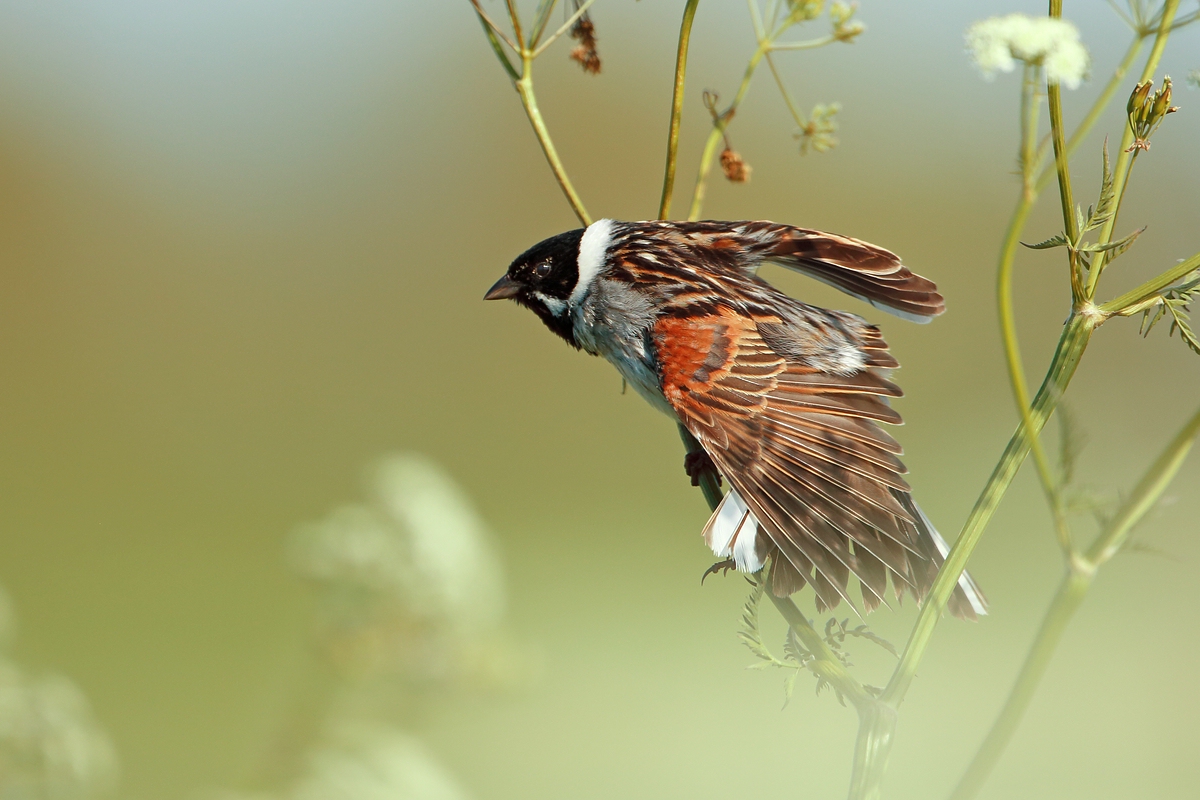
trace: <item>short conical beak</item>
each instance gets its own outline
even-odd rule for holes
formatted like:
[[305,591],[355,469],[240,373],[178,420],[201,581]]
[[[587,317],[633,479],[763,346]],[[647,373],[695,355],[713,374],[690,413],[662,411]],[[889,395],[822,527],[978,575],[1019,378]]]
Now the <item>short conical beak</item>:
[[483,299],[488,300],[507,299],[515,297],[519,292],[521,287],[518,283],[510,279],[506,273],[488,290]]

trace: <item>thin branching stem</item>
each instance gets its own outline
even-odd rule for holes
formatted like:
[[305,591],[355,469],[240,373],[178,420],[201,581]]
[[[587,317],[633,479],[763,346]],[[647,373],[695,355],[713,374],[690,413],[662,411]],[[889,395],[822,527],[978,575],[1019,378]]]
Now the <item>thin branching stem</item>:
[[[1029,410],[1029,395],[1016,326],[1013,296],[1013,276],[1015,257],[1021,234],[1037,199],[1037,192],[1034,182],[1039,102],[1040,68],[1026,64],[1022,86],[1021,117],[1022,132],[1019,162],[1022,172],[1021,194],[1012,216],[1001,248],[997,274],[997,299],[1002,341],[1011,388],[1025,431],[1034,428]],[[1039,437],[1034,437],[1030,442],[1036,469],[1050,506],[1058,540],[1065,553],[1071,552],[1071,537],[1053,473]]]
[[[777,597],[767,585],[765,592],[805,648],[813,654],[814,660],[805,665],[819,677],[827,681],[847,700],[857,707],[876,702],[831,650],[825,641],[795,604],[790,597]],[[760,573],[760,580],[769,580],[765,574]]]
[[689,221],[699,219],[705,197],[708,177],[717,148],[724,138],[726,127],[735,114],[748,89],[755,70],[767,51],[769,43],[765,40],[759,43],[747,66],[741,83],[733,101],[726,110],[718,115],[714,121],[703,150],[688,217]]
[[1097,567],[1110,559],[1123,547],[1131,531],[1157,503],[1181,467],[1200,432],[1200,408],[1181,429],[1140,480],[1134,490],[1089,549],[1086,557],[1089,562]]
[[[1111,242],[1118,216],[1120,201],[1123,197],[1134,160],[1138,150],[1132,147],[1134,140],[1134,132],[1131,126],[1126,123],[1114,172],[1114,184],[1117,206],[1101,228],[1098,242],[1103,245]],[[1179,0],[1166,0],[1154,42],[1139,81],[1141,83],[1152,79],[1156,70],[1172,29],[1172,23],[1179,4]],[[1106,252],[1097,252],[1094,258],[1092,268],[1089,273],[1086,292],[1089,299],[1095,296],[1096,286],[1106,264],[1107,256]]]
[[[1141,50],[1145,36],[1139,33],[1134,38],[1121,61],[1103,90],[1067,142],[1065,151],[1068,159],[1072,156],[1090,132],[1124,81],[1125,77]],[[1051,143],[1048,138],[1039,149],[1037,160],[1040,174],[1036,187],[1038,193],[1044,190],[1055,177],[1055,173],[1045,161]]]
[[762,19],[759,12],[758,4],[758,0],[747,0],[750,15],[756,38],[756,40],[762,40],[765,36],[765,31]]
[[814,49],[825,46],[837,41],[837,37],[831,35],[814,39],[794,42],[776,43],[772,44],[768,49],[770,51],[790,51]]
[[557,0],[540,0],[539,4],[535,13],[535,21],[530,35],[529,46],[536,48],[547,25],[553,9],[557,4]]
[[504,32],[486,13],[480,5],[478,0],[469,0],[480,19],[485,24],[485,28],[490,29],[492,36],[498,37],[508,45],[515,53],[520,54],[522,48],[510,38]]
[[[688,216],[688,220],[696,220],[700,217],[707,190],[707,183],[718,146],[724,141],[726,129],[744,98],[759,63],[766,57],[777,80],[783,86],[776,69],[770,58],[770,53],[776,50],[810,49],[830,44],[837,41],[837,37],[831,36],[805,42],[777,44],[775,40],[798,20],[791,14],[777,24],[778,8],[775,3],[770,3],[764,20],[760,22],[755,15],[752,19],[758,44],[744,72],[742,81],[731,104],[713,120],[713,125],[703,149]],[[794,118],[802,128],[805,124],[785,90],[785,99]],[[751,0],[751,7],[756,9]]]
[[515,0],[506,0],[506,3],[514,33],[515,38],[522,51],[525,49],[525,42],[523,38],[520,20]]
[[699,0],[688,0],[685,7],[679,35],[670,122],[669,127],[667,152],[663,186],[658,215],[659,220],[669,218],[676,173],[680,124],[683,103],[688,51],[692,26]]
[[[1049,82],[1047,90],[1051,135],[1065,232],[1068,240],[1073,243],[1078,241],[1079,235],[1065,139],[1061,97],[1061,85],[1057,82]],[[1074,247],[1068,248],[1071,285],[1073,292],[1073,300],[1077,304],[1084,300],[1080,290],[1078,271],[1079,267],[1077,254]],[[1062,0],[1050,0],[1050,17],[1061,18],[1062,10]]]
[[951,796],[951,800],[970,800],[978,793],[1011,740],[1030,703],[1066,628],[1088,592],[1098,567],[1121,549],[1131,531],[1157,503],[1183,464],[1200,431],[1200,409],[1198,409],[1142,477],[1132,493],[1093,543],[1086,557],[1069,565],[1015,682],[993,725]]
[[1104,317],[1117,315],[1126,316],[1140,305],[1200,268],[1200,251],[1165,272],[1108,302],[1097,307],[1096,312]]
[[501,43],[494,28],[482,14],[478,14],[478,18],[488,39],[489,43],[505,71],[514,82],[520,79],[520,75],[510,60]]
[[537,46],[533,53],[534,59],[539,56],[560,37],[570,29],[588,10],[595,0],[586,0],[567,20],[562,26],[558,29],[539,46]]
[[[896,706],[901,702],[916,672],[916,668],[970,555],[1029,449],[1023,420],[993,472],[947,557],[922,608],[899,663],[884,693],[884,698]],[[1031,409],[1032,435],[1040,433],[1075,371],[1095,328],[1110,312],[1107,306],[1124,307],[1114,302],[1089,313],[1072,313],[1065,326],[1050,367]],[[1200,265],[1200,253],[1193,258],[1140,287],[1144,293],[1135,297],[1135,302],[1148,294],[1165,288]],[[1146,70],[1152,74],[1161,55],[1170,26],[1169,20],[1178,4],[1177,0],[1167,0],[1167,7]]]
[[804,128],[807,123],[807,121],[797,108],[786,86],[770,52],[764,56],[787,107],[798,127]]
[[592,220],[574,187],[562,163],[539,109],[532,82],[532,54],[526,52],[522,59],[522,75],[514,83],[535,133],[550,167],[572,209],[582,224],[590,225]]
[[968,800],[976,796],[995,766],[1014,733],[1027,708],[1060,640],[1062,634],[1082,602],[1092,579],[1091,575],[1073,570],[1068,570],[1040,627],[1037,635],[1003,708],[969,766],[950,796],[950,800]]
[[1097,323],[1095,316],[1073,314],[1065,325],[1049,369],[1033,402],[1030,415],[1033,429],[1027,432],[1023,422],[1018,426],[953,545],[924,602],[899,662],[883,695],[884,700],[895,707],[901,703],[916,673],[916,669],[968,559],[1028,452],[1030,437],[1039,433],[1052,413],[1075,372]]

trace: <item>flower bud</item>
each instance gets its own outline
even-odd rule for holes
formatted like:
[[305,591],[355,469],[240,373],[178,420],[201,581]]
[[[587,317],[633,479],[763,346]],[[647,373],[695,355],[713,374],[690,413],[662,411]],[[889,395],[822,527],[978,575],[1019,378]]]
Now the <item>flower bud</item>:
[[1131,115],[1135,115],[1145,103],[1148,97],[1153,84],[1152,80],[1144,83],[1140,83],[1136,85],[1134,90],[1131,94],[1127,106],[1127,112]]
[[1170,77],[1164,77],[1163,88],[1155,94],[1153,106],[1153,118],[1160,119],[1167,114],[1172,113],[1178,109],[1170,105],[1172,90],[1172,83]]

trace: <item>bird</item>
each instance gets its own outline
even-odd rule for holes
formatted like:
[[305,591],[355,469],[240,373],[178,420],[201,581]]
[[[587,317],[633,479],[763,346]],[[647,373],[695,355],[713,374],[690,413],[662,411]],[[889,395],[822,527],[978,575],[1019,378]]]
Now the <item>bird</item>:
[[[843,600],[858,613],[849,595],[851,574],[858,580],[862,608],[868,613],[885,603],[889,582],[897,602],[907,594],[922,602],[950,548],[911,495],[899,443],[880,426],[903,421],[888,401],[903,394],[889,375],[898,365],[876,325],[855,314],[807,304],[775,288],[757,274],[764,264],[780,265],[830,285],[878,309],[921,324],[944,312],[946,306],[934,282],[912,272],[894,253],[859,239],[767,221],[600,221],[543,240],[519,255],[483,299],[509,299],[533,311],[551,331],[575,348],[605,358],[648,403],[678,422],[701,445],[702,458],[684,461],[695,484],[698,470],[714,469],[730,487],[703,529],[704,540],[726,568],[755,574],[768,565],[771,592],[783,598],[811,585],[818,613],[833,609]],[[986,599],[970,575],[962,573],[947,608],[953,615],[970,619],[986,612]]]

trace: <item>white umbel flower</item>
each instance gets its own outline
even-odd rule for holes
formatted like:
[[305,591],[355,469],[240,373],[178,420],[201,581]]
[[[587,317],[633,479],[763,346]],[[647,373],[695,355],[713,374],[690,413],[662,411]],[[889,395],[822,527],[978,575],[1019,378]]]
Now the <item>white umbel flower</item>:
[[1018,61],[1043,66],[1048,83],[1060,83],[1071,89],[1077,88],[1087,74],[1089,66],[1089,55],[1081,41],[1078,29],[1069,21],[1047,17],[1036,17],[1016,13],[1005,16],[990,18],[976,23],[969,28],[966,34],[967,49],[986,77],[990,77],[996,72],[1011,72]]

